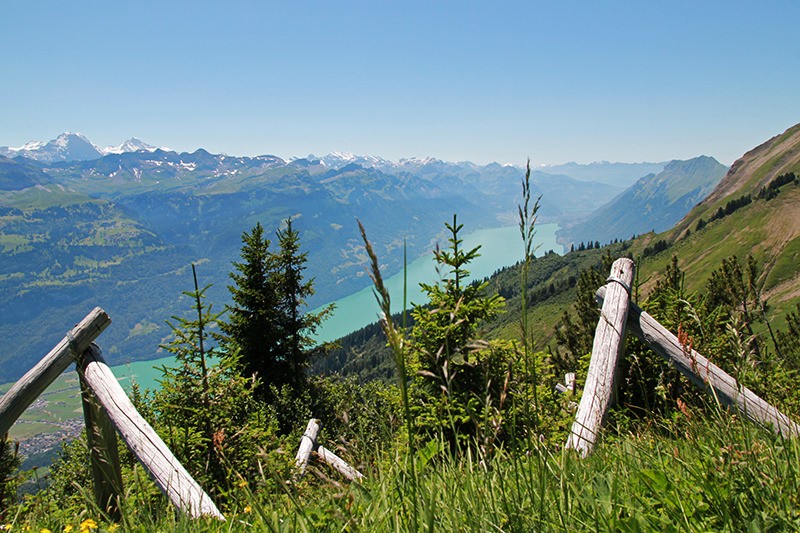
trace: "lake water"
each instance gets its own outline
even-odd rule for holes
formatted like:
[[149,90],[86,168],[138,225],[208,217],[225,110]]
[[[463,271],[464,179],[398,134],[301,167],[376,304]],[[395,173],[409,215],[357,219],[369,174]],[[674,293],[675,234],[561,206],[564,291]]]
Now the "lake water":
[[[518,226],[505,227],[479,230],[463,238],[463,249],[468,250],[480,245],[480,256],[469,264],[470,280],[480,279],[489,276],[501,268],[515,264],[523,258],[524,250]],[[334,314],[324,322],[316,338],[321,342],[335,340],[378,320],[378,305],[372,292],[373,287],[369,286],[351,295],[336,301]],[[168,357],[162,359],[136,362],[111,368],[126,390],[134,379],[142,389],[158,387],[158,379],[162,377],[161,366],[174,366],[175,358]],[[423,295],[418,283],[433,283],[439,280],[432,252],[408,264],[406,269],[408,292],[408,308],[413,303],[423,303]],[[537,225],[535,240],[538,256],[551,249],[561,254],[564,250],[556,241],[557,223]],[[393,313],[402,311],[404,274],[400,272],[384,280],[390,294]],[[441,242],[440,246],[445,249],[448,242]]]
[[[463,238],[463,249],[468,250],[480,245],[480,256],[466,266],[470,273],[470,281],[490,276],[500,268],[512,265],[521,260],[525,254],[518,226],[479,230]],[[332,341],[378,320],[379,309],[371,285],[353,294],[335,302],[336,306],[335,314],[323,323],[317,338],[321,341]],[[413,261],[407,265],[408,309],[414,303],[423,303],[423,292],[419,286],[419,282],[431,284],[439,280],[433,252]],[[562,248],[556,241],[557,223],[536,226],[536,242],[539,254],[552,250],[561,253]],[[383,280],[389,292],[393,313],[402,311],[404,276],[401,272]],[[448,242],[441,242],[440,247],[445,248]]]

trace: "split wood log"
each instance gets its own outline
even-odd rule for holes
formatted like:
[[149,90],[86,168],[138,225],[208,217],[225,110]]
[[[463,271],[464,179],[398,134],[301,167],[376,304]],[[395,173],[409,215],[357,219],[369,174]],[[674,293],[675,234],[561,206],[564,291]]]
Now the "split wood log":
[[299,479],[304,474],[312,451],[317,447],[316,439],[320,430],[320,420],[311,418],[301,439],[300,445],[296,457],[296,479]]
[[595,334],[590,363],[585,386],[566,447],[578,451],[584,458],[592,451],[603,420],[612,399],[617,366],[624,346],[625,329],[630,301],[630,288],[633,282],[635,266],[632,260],[625,258],[619,258],[613,263],[609,280],[613,281],[608,287],[607,294]]
[[355,469],[333,452],[327,449],[323,445],[318,445],[316,452],[320,459],[327,463],[351,481],[360,480],[365,476],[356,469]]
[[10,390],[0,399],[0,437],[7,434],[9,429],[30,404],[32,404],[45,389],[79,357],[111,322],[109,317],[101,308],[96,307],[78,324],[43,358],[30,370],[12,386]]
[[90,387],[125,442],[159,487],[175,506],[192,518],[206,515],[225,520],[211,499],[188,473],[149,424],[139,414],[103,359],[99,349],[94,345],[84,352],[80,365],[86,384]]
[[[770,426],[778,433],[785,437],[792,436],[800,436],[800,426],[775,407],[768,403],[699,353],[682,345],[678,338],[635,304],[632,304],[628,317],[628,326],[633,334],[647,344],[657,353],[668,361],[697,386],[712,393],[724,406],[734,406],[748,418],[758,423]],[[608,290],[605,285],[596,292],[596,300],[602,304]]]
[[95,500],[100,508],[116,521],[121,520],[120,505],[124,497],[116,434],[112,423],[108,415],[102,408],[99,401],[86,382],[80,368],[78,372],[81,386],[81,394],[94,487]]

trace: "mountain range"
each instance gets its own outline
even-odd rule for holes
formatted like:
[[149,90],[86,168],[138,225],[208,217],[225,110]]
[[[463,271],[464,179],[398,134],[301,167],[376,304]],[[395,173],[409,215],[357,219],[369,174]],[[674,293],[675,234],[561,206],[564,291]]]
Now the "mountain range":
[[105,155],[141,151],[154,151],[155,147],[149,145],[134,137],[117,146],[110,146],[104,149],[99,148],[83,135],[79,133],[66,132],[60,135],[55,139],[48,142],[31,141],[19,147],[0,147],[0,155],[8,158],[21,157],[34,161],[47,163],[90,160],[97,159]]
[[[137,141],[104,152],[78,134],[64,134],[53,141],[4,150],[13,157],[0,156],[0,335],[8,348],[0,356],[0,381],[18,377],[96,304],[105,308],[115,321],[104,335],[104,348],[111,363],[155,358],[169,333],[164,321],[173,315],[182,315],[188,305],[180,292],[190,288],[189,265],[197,264],[201,284],[212,283],[208,301],[225,304],[231,262],[238,259],[242,233],[260,222],[270,234],[291,217],[309,257],[307,276],[314,278],[317,294],[308,301],[311,308],[352,293],[368,284],[365,268],[366,257],[355,219],[363,222],[388,275],[402,269],[404,246],[410,260],[430,251],[442,236],[443,224],[457,212],[467,231],[515,223],[524,169],[513,165],[453,163],[431,158],[390,161],[381,158],[340,153],[291,159],[268,155],[246,157],[212,154],[202,148],[190,153],[156,149]],[[671,165],[667,163],[599,164],[569,167],[583,179],[538,169],[532,173],[533,194],[542,195],[540,222],[556,222],[563,227],[579,222],[625,190],[619,185]],[[649,231],[634,225],[627,232]]]

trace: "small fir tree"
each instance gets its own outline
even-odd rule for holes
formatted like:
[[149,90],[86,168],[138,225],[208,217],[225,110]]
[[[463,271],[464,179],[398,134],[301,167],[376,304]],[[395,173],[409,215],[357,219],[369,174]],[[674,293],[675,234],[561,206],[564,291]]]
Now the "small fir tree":
[[447,224],[449,248],[445,250],[435,249],[435,258],[443,280],[435,284],[420,284],[430,300],[427,305],[415,305],[412,311],[414,326],[410,334],[412,360],[411,369],[416,370],[419,377],[414,383],[413,392],[418,423],[423,434],[442,437],[453,446],[457,446],[467,438],[475,438],[485,449],[493,443],[502,426],[501,412],[507,395],[510,376],[510,361],[513,351],[510,345],[501,342],[489,343],[480,340],[478,332],[480,324],[497,316],[505,302],[498,294],[487,294],[487,283],[467,283],[468,274],[467,265],[479,255],[479,247],[467,250],[463,249],[459,233],[463,227],[454,215],[453,224]]
[[258,381],[242,377],[237,352],[229,353],[218,362],[208,357],[213,353],[208,346],[221,337],[211,329],[217,324],[221,314],[212,312],[212,306],[205,303],[206,292],[210,286],[198,288],[196,272],[193,264],[195,291],[182,293],[192,299],[196,318],[173,317],[174,323],[169,322],[174,338],[162,347],[175,356],[178,366],[174,368],[162,367],[161,388],[153,395],[152,408],[157,416],[157,428],[171,449],[193,476],[214,495],[223,496],[230,488],[231,479],[229,473],[231,468],[243,475],[257,472],[256,450],[265,443],[270,431],[266,412],[255,402],[253,394]]

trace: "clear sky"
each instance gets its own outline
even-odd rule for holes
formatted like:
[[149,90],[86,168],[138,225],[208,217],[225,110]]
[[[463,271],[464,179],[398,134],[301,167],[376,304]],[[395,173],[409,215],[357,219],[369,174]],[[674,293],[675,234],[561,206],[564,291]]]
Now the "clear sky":
[[754,146],[800,121],[800,1],[628,1],[624,2],[382,1],[145,1],[129,2],[8,0],[0,17],[0,146],[18,146],[30,140],[51,140],[64,131],[80,131],[102,148],[135,136],[151,144],[189,152],[199,147],[233,155],[273,154],[286,157],[342,151],[383,156],[389,159],[432,156],[443,159],[523,164],[528,156],[536,164],[597,161],[659,161],[711,155],[727,165]]

